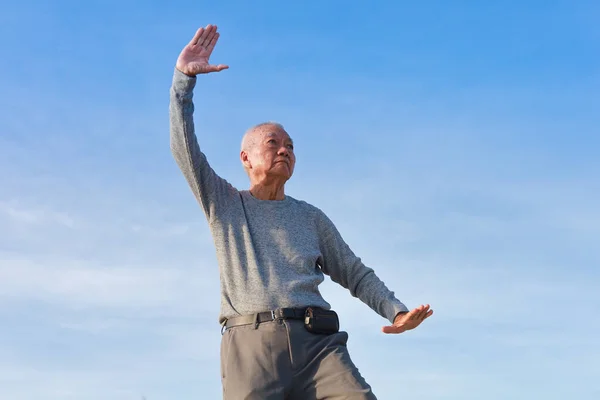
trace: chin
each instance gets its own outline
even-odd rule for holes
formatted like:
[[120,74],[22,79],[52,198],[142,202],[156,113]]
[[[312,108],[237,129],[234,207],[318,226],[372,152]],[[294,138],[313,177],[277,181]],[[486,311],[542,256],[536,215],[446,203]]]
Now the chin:
[[293,171],[290,171],[286,168],[282,169],[280,169],[272,172],[271,176],[278,179],[282,179],[288,180],[292,177],[293,173]]
[[281,179],[285,181],[289,180],[292,176],[292,174],[285,173],[282,173],[278,174],[273,174],[272,177],[276,179]]

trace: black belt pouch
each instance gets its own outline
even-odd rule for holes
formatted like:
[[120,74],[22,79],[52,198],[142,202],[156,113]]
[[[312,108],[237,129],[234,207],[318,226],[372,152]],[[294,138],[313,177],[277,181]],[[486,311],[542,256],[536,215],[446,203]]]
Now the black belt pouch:
[[331,310],[326,310],[319,308],[308,307],[305,312],[305,327],[309,332],[317,334],[331,334],[339,332],[339,319],[337,313]]

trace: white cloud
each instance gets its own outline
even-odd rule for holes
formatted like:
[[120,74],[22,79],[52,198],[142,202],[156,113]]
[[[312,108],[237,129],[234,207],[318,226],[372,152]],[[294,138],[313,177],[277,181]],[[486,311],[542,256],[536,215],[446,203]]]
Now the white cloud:
[[42,261],[35,262],[2,254],[0,260],[0,292],[6,299],[14,301],[33,300],[70,309],[95,308],[108,308],[140,313],[165,314],[191,317],[206,312],[216,313],[212,306],[214,302],[197,301],[206,296],[218,297],[218,285],[203,278],[204,274],[199,269],[171,267],[146,267],[142,266],[128,267],[110,267],[91,265],[83,261],[64,260]]
[[3,214],[14,222],[18,224],[34,225],[41,224],[57,224],[69,228],[75,228],[77,224],[74,218],[66,212],[55,211],[47,208],[25,207],[18,201],[15,200],[11,201],[0,201],[0,214]]

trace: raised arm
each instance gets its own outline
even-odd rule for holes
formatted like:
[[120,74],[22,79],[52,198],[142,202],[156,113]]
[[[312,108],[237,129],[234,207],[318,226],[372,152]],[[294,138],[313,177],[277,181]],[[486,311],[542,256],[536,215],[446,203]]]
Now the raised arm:
[[193,96],[193,90],[196,84],[196,75],[220,71],[229,67],[225,65],[213,65],[209,64],[209,58],[219,38],[216,26],[209,25],[205,28],[200,28],[192,39],[181,52],[177,61],[170,93],[170,140],[172,153],[195,196],[202,206],[209,221],[218,213],[218,209],[226,206],[228,202],[237,192],[228,182],[217,175],[209,164],[206,157],[201,151],[195,134],[193,116],[194,111]]

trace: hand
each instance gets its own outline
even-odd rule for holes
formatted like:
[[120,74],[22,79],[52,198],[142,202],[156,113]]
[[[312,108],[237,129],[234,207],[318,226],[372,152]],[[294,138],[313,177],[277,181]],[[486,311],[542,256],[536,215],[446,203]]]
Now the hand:
[[177,59],[176,68],[185,74],[191,76],[195,76],[201,74],[221,71],[230,67],[222,64],[214,65],[209,64],[209,58],[217,42],[220,35],[217,31],[217,26],[208,24],[206,28],[200,28],[190,42],[184,48]]
[[403,332],[409,330],[413,329],[420,325],[425,319],[429,317],[433,314],[433,310],[431,310],[429,305],[422,305],[418,307],[407,313],[398,314],[395,318],[393,325],[383,327],[382,331],[387,334],[398,334]]

